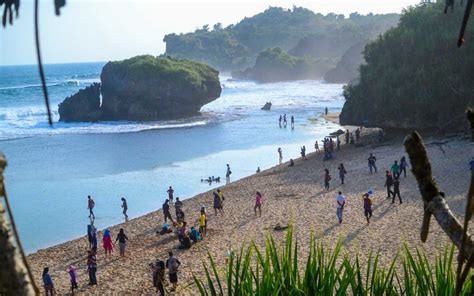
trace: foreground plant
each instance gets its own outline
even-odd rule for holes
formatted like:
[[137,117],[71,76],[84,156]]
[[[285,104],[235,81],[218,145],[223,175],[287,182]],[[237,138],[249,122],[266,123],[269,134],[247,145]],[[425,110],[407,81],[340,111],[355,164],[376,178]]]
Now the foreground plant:
[[[430,262],[424,252],[417,248],[412,251],[406,245],[402,252],[402,256],[396,256],[388,266],[379,265],[380,254],[369,254],[367,262],[362,263],[357,255],[350,258],[341,254],[342,244],[338,243],[334,249],[327,248],[312,236],[310,240],[310,246],[306,264],[300,265],[298,258],[298,245],[297,240],[293,238],[293,230],[290,226],[283,244],[279,247],[271,234],[267,238],[264,250],[254,244],[242,248],[238,254],[231,256],[225,272],[220,272],[211,254],[209,254],[209,266],[204,263],[205,281],[194,275],[194,282],[199,291],[200,295],[227,295],[231,296],[246,295],[427,295],[454,295],[456,282],[453,260],[455,247],[453,246]],[[471,295],[471,282],[467,281],[462,288],[461,295]]]

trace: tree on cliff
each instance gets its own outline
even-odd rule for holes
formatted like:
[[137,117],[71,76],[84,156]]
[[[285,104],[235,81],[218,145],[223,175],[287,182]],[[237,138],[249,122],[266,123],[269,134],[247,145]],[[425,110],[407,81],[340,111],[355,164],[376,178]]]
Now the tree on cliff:
[[[360,66],[360,83],[346,86],[344,93],[346,100],[340,118],[342,124],[349,124],[401,128],[410,128],[417,127],[432,128],[456,126],[463,126],[464,112],[467,106],[474,104],[474,94],[471,89],[474,82],[474,54],[474,42],[469,42],[458,50],[455,42],[463,12],[461,9],[454,10],[453,14],[444,15],[442,3],[436,3],[407,8],[401,17],[399,26],[386,32],[375,41],[368,44],[364,51],[365,65]],[[470,23],[465,39],[474,40],[474,24]]]

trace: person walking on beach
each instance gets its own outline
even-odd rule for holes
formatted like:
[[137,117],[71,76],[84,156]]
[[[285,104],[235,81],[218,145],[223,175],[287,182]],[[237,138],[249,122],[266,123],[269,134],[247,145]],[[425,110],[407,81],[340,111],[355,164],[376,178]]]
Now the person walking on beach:
[[283,157],[282,154],[282,150],[280,146],[277,151],[278,151],[279,157],[279,164],[282,164]]
[[222,213],[224,213],[223,208],[223,204],[225,200],[225,198],[222,190],[221,189],[217,189],[217,193],[219,197],[220,201],[220,209]]
[[226,184],[229,184],[230,182],[230,176],[232,173],[231,169],[230,168],[229,164],[227,164],[226,177]]
[[167,219],[171,219],[169,220],[173,221],[172,217],[170,213],[169,199],[166,199],[163,205],[162,206],[163,213],[164,215],[164,219],[165,223],[167,223]]
[[395,201],[395,198],[398,194],[398,198],[401,205],[403,203],[401,198],[400,191],[400,183],[399,176],[396,176],[393,181],[394,191],[393,189],[392,205]]
[[109,255],[111,255],[113,249],[113,245],[111,237],[111,234],[109,229],[107,229],[104,231],[103,238],[103,247],[105,251],[106,256]]
[[356,140],[358,143],[360,139],[360,133],[361,131],[358,127],[355,132]]
[[113,250],[113,243],[110,230],[109,229],[105,229],[104,231],[103,238],[103,247],[106,255],[111,255]]
[[97,239],[97,230],[93,225],[92,230],[92,239],[91,246],[92,244],[91,248],[92,250],[97,251],[98,242]]
[[294,122],[294,117],[292,114],[291,119],[291,128],[294,129],[294,125],[295,121]]
[[329,181],[331,180],[331,176],[328,169],[326,168],[325,167],[324,180],[324,185],[326,190],[329,190]]
[[368,225],[370,224],[370,220],[372,216],[372,201],[369,195],[369,193],[365,193],[362,197],[363,197],[363,201],[364,213],[365,216],[367,221],[367,225]]
[[169,189],[167,190],[169,202],[172,203],[173,203],[173,197],[174,199],[173,193],[174,195],[174,190],[171,185],[170,187],[169,185]]
[[329,108],[325,107],[325,115],[328,115],[328,109]]
[[178,214],[181,210],[183,206],[182,200],[181,202],[178,196],[176,199],[175,205],[174,203],[175,211],[176,216],[178,216]]
[[349,144],[350,133],[348,129],[346,129],[345,136],[345,144]]
[[376,159],[376,158],[371,152],[370,155],[368,159],[368,163],[370,174],[372,174],[374,169],[375,174],[376,172],[377,174]]
[[337,137],[336,135],[336,145],[338,152],[340,150],[340,146],[341,142],[339,138],[339,134]]
[[169,280],[172,286],[171,291],[175,291],[177,286],[178,280],[178,275],[177,275],[179,267],[181,264],[177,257],[176,258],[170,250],[169,255],[169,257],[166,262],[166,268],[168,268],[169,276]]
[[96,279],[97,265],[96,252],[92,250],[88,250],[87,264],[89,279],[89,285],[97,285],[97,277]]
[[223,213],[221,205],[222,204],[221,199],[218,193],[217,192],[213,192],[213,205],[215,212],[216,217],[218,212],[219,211],[222,215]]
[[95,207],[95,203],[91,196],[89,194],[88,199],[88,205],[87,207],[90,213],[89,216],[89,218],[95,219],[95,214],[94,216],[93,208]]
[[128,237],[125,235],[124,230],[123,228],[120,228],[119,233],[116,238],[116,243],[117,241],[119,242],[119,246],[120,256],[123,257],[125,256],[126,241],[128,240]]
[[386,173],[386,180],[384,186],[385,187],[387,188],[387,197],[389,200],[391,193],[393,196],[394,192],[391,190],[391,186],[393,186],[393,178],[390,172],[390,171],[387,170]]
[[126,199],[123,197],[121,198],[122,204],[121,206],[123,210],[123,215],[125,216],[125,220],[128,221],[128,217],[127,213],[128,209],[128,205]]
[[202,237],[206,236],[207,234],[207,215],[204,207],[201,207],[199,219],[199,232],[200,232]]
[[280,115],[279,118],[279,126],[281,129],[282,125],[282,115]]
[[315,146],[315,151],[318,152],[319,152],[319,145],[317,139],[315,142],[314,148]]
[[400,171],[400,167],[397,161],[396,162],[396,159],[391,167],[392,176],[395,178],[397,178],[399,175]]
[[342,225],[343,217],[343,212],[345,204],[346,198],[343,196],[341,191],[339,191],[337,197],[336,195],[337,209],[337,217],[340,225],[341,223]]
[[404,155],[400,160],[400,170],[399,174],[401,175],[402,171],[404,173],[404,177],[406,177],[406,170],[408,166],[408,164]]
[[339,167],[338,165],[339,176],[341,180],[341,185],[343,185],[344,184],[345,174],[347,174],[347,172],[343,164],[344,163],[340,163]]
[[91,249],[93,244],[93,230],[94,226],[92,223],[87,225],[87,232],[89,247],[89,249]]
[[43,283],[45,291],[45,295],[53,295],[55,294],[54,289],[54,285],[51,277],[49,274],[49,267],[45,267],[43,271],[42,278]]
[[261,211],[262,201],[262,197],[261,193],[257,191],[256,194],[256,199],[254,208],[255,216],[257,216],[257,207],[259,211],[259,217],[261,217]]
[[256,173],[260,173],[261,169],[260,171],[260,167],[258,167],[256,171]]
[[155,263],[152,267],[152,272],[153,286],[158,290],[155,292],[159,293],[160,296],[164,296],[165,294],[164,288],[165,272],[165,262],[161,260],[157,260],[156,265]]
[[71,265],[68,270],[69,276],[70,276],[71,290],[72,295],[74,295],[74,290],[77,289],[78,289],[77,279],[77,275],[76,268],[72,265]]

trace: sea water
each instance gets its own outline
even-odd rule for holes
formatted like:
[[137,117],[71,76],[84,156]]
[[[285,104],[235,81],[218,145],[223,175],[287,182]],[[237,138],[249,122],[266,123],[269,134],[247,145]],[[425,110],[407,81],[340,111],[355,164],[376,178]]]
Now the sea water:
[[[53,127],[48,126],[36,66],[22,66],[0,67],[0,150],[7,156],[6,185],[22,240],[28,252],[85,235],[88,222],[87,195],[92,195],[95,200],[96,225],[99,229],[123,221],[120,197],[127,197],[131,218],[159,209],[167,196],[166,190],[171,185],[175,190],[175,196],[185,199],[225,183],[226,163],[230,164],[232,170],[231,181],[254,174],[258,166],[263,170],[278,164],[278,147],[282,147],[284,160],[300,157],[300,148],[305,144],[307,153],[314,151],[314,143],[340,127],[319,117],[326,106],[331,111],[339,111],[343,104],[342,85],[325,83],[321,81],[302,81],[260,84],[250,81],[235,81],[225,74],[220,77],[223,90],[220,98],[202,107],[202,115],[183,120],[139,123],[135,122],[58,123],[57,106],[62,100],[88,85],[99,80],[103,63],[46,65],[47,81],[55,123]],[[210,176],[221,176],[221,182],[210,185],[200,180]],[[280,129],[277,117],[287,113],[288,126]],[[273,103],[271,111],[259,110],[268,101]],[[289,118],[295,116],[295,129],[290,129]]]

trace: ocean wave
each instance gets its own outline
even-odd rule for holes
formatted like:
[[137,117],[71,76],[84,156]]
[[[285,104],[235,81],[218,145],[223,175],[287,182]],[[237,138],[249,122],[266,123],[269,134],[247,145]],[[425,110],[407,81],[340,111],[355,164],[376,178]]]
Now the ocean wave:
[[[86,86],[95,82],[100,82],[99,78],[90,78],[88,79],[70,79],[59,82],[51,83],[47,83],[47,87],[70,86]],[[26,85],[10,86],[4,87],[0,87],[0,91],[7,90],[9,91],[14,90],[26,89],[35,88],[40,88],[43,86],[40,84],[28,84]]]

